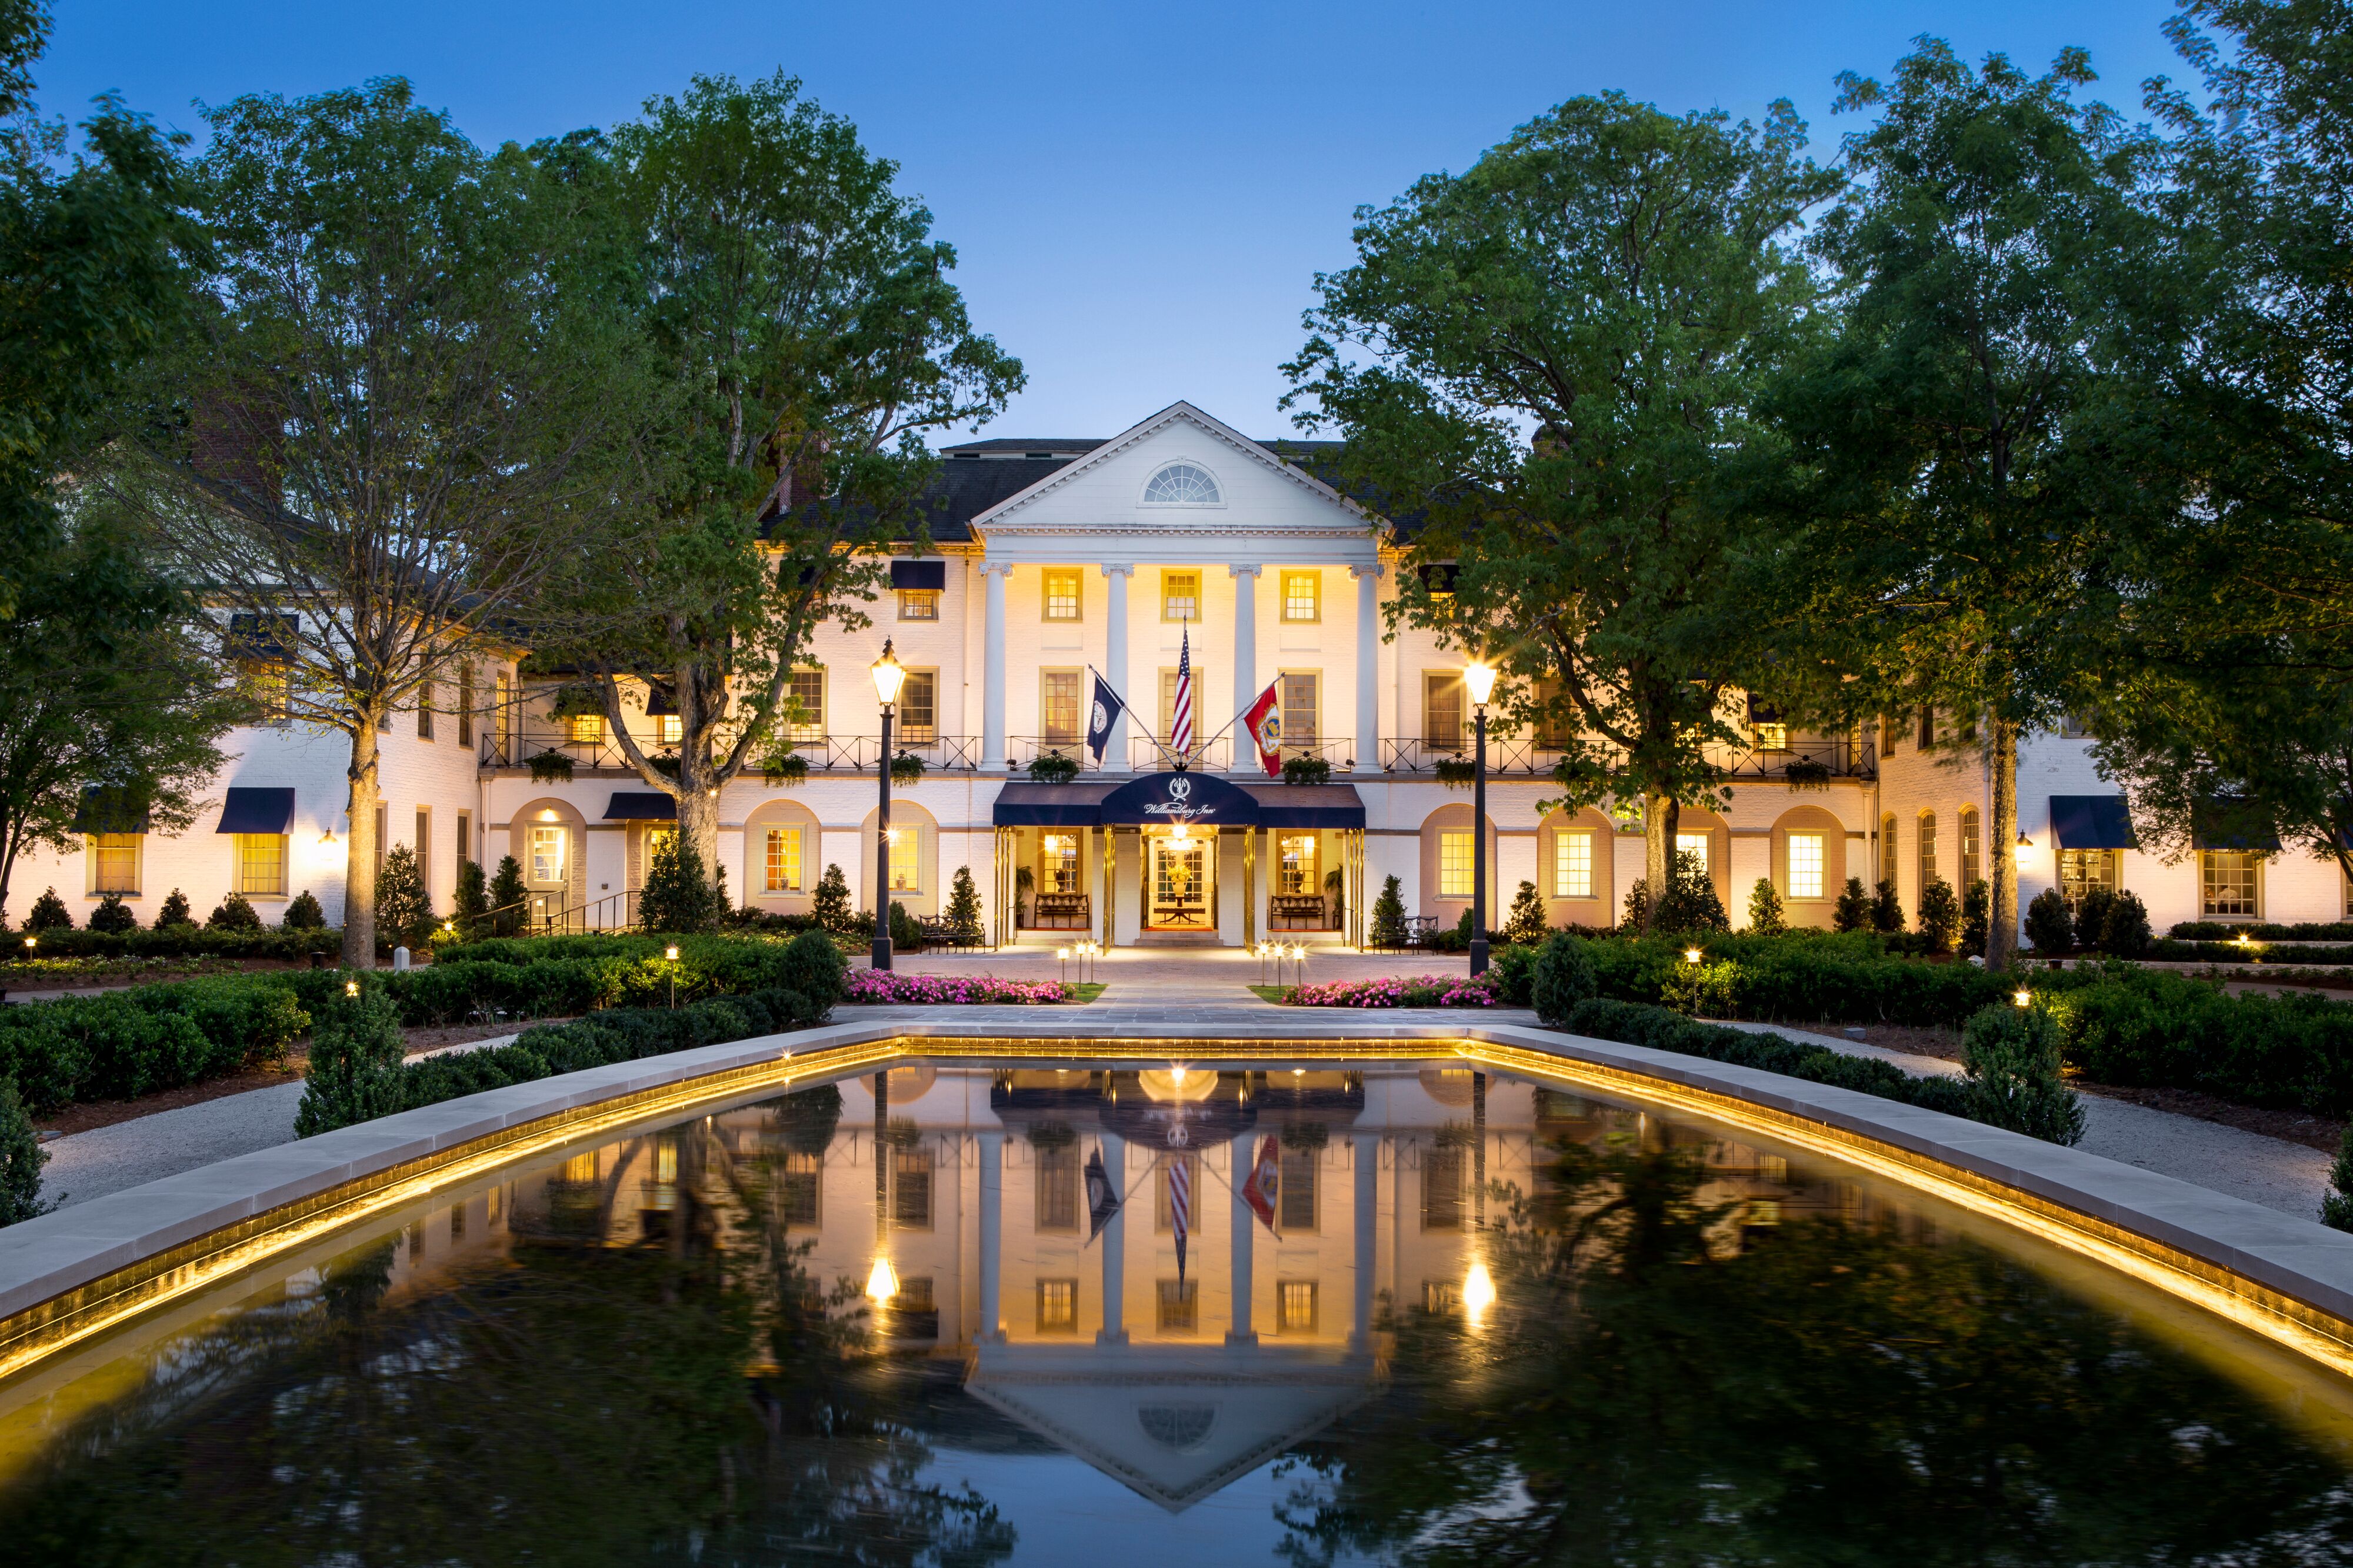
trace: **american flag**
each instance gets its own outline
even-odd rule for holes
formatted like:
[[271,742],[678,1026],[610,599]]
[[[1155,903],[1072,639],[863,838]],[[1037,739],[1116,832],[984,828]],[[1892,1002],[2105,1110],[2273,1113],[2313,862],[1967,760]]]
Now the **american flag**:
[[1172,710],[1170,741],[1171,748],[1181,756],[1188,752],[1193,742],[1194,724],[1192,685],[1189,665],[1189,628],[1180,635],[1180,662],[1176,675]]
[[1169,1209],[1180,1286],[1185,1277],[1187,1236],[1189,1227],[1189,1179],[1188,1163],[1180,1155],[1166,1161]]

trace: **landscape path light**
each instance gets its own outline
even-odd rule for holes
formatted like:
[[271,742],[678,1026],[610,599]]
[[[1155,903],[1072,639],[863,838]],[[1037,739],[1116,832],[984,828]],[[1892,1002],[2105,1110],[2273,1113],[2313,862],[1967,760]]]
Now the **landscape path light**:
[[881,709],[881,753],[878,764],[879,790],[876,896],[871,958],[871,968],[887,972],[892,968],[892,952],[890,933],[892,834],[890,818],[892,726],[895,705],[907,672],[894,654],[891,640],[887,638],[882,653],[871,668]]
[[676,966],[680,956],[680,946],[674,942],[666,947],[665,955],[666,960],[671,967],[669,973],[670,988],[670,1004],[671,1010],[675,1009]]

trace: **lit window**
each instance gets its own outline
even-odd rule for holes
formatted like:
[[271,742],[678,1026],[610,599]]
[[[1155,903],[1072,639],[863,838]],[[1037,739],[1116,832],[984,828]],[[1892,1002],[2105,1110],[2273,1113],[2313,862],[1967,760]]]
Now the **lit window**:
[[1080,717],[1082,674],[1078,670],[1045,671],[1041,675],[1040,739],[1049,745],[1074,746],[1081,738]]
[[1292,672],[1282,675],[1279,686],[1281,737],[1284,745],[1303,746],[1315,741],[1320,735],[1319,679],[1314,672]]
[[788,739],[796,743],[823,740],[826,735],[825,684],[823,669],[798,669],[791,677],[791,710],[788,717]]
[[1458,751],[1462,747],[1463,684],[1458,672],[1425,672],[1425,707],[1424,742],[1435,750]]
[[659,742],[665,745],[677,745],[682,739],[682,718],[675,714],[665,714],[658,717],[658,735]]
[[1313,571],[1283,572],[1281,579],[1282,609],[1281,617],[1287,622],[1314,622],[1320,620],[1320,574]]
[[1788,836],[1788,896],[1793,900],[1818,900],[1824,897],[1825,877],[1825,837],[1820,833],[1793,833]]
[[1442,832],[1440,836],[1440,895],[1444,898],[1471,898],[1473,892],[1473,835],[1470,830]]
[[1710,834],[1703,833],[1679,833],[1674,840],[1679,867],[1683,857],[1691,857],[1698,870],[1704,875],[1710,870]]
[[1155,473],[1146,484],[1143,500],[1146,505],[1216,505],[1221,503],[1221,495],[1215,480],[1206,469],[1191,462],[1178,461],[1168,464]]
[[1589,899],[1593,897],[1593,833],[1588,829],[1558,831],[1554,839],[1554,897],[1560,899]]
[[1898,873],[1898,826],[1896,817],[1891,815],[1883,817],[1882,823],[1880,880],[1892,886],[1896,883]]
[[598,1152],[592,1151],[570,1156],[565,1163],[562,1179],[572,1184],[585,1184],[596,1183],[600,1177]]
[[1037,1283],[1037,1331],[1040,1333],[1069,1333],[1076,1331],[1078,1282],[1074,1279],[1039,1279]]
[[1041,574],[1043,603],[1043,619],[1051,622],[1072,622],[1080,620],[1082,616],[1081,573],[1076,569],[1056,569],[1045,570]]
[[937,675],[934,670],[908,671],[902,682],[897,710],[899,741],[907,744],[929,744],[937,739],[936,710]]
[[564,883],[567,876],[565,830],[560,826],[534,825],[529,834],[530,878],[533,885],[543,887]]
[[1200,574],[1197,571],[1168,571],[1162,572],[1162,620],[1168,622],[1198,622],[1200,618]]
[[935,589],[900,589],[898,593],[898,618],[903,621],[934,621],[939,618],[941,592]]
[[1277,1331],[1282,1333],[1314,1333],[1317,1326],[1317,1282],[1310,1280],[1283,1280],[1277,1283]]
[[2105,849],[2063,849],[2059,851],[2058,861],[2061,892],[2071,908],[2079,907],[2084,894],[2095,890],[2115,893],[2117,889],[2117,852]]
[[1041,836],[1041,859],[1042,883],[1047,890],[1058,893],[1070,893],[1080,891],[1080,859],[1079,840],[1077,835],[1048,833]]
[[1981,825],[1978,812],[1974,807],[1964,807],[1959,816],[1960,834],[1959,886],[1964,891],[1982,878]]
[[892,891],[920,891],[919,859],[921,831],[916,826],[909,826],[897,830],[897,839],[890,847],[891,885]]
[[2218,918],[2253,918],[2258,916],[2258,871],[2261,857],[2250,851],[2201,851],[2202,907],[2205,916]]
[[1278,892],[1286,895],[1310,895],[1321,891],[1317,872],[1318,839],[1314,834],[1278,837]]
[[764,885],[764,890],[771,893],[796,892],[801,889],[801,834],[797,828],[772,827],[766,830]]
[[1760,722],[1755,725],[1755,746],[1759,751],[1785,751],[1788,749],[1788,726],[1782,722]]
[[1923,813],[1919,819],[1917,852],[1918,856],[1918,889],[1924,892],[1938,879],[1937,846],[1937,821],[1934,813]]
[[93,860],[92,891],[97,893],[136,894],[140,889],[140,850],[143,837],[137,833],[92,835],[89,846]]
[[237,891],[248,895],[282,896],[286,891],[288,836],[273,834],[243,834],[235,836],[237,864]]
[[565,721],[567,740],[573,744],[592,745],[600,743],[604,737],[605,720],[601,714],[575,714],[567,717]]

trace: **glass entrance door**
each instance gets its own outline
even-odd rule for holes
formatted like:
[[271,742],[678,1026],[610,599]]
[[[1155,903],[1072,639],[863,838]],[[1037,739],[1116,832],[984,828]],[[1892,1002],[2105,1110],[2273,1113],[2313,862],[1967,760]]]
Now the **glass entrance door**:
[[1167,931],[1205,931],[1214,927],[1210,879],[1214,840],[1195,835],[1183,840],[1155,835],[1149,837],[1149,884],[1145,924],[1147,929]]
[[569,877],[568,832],[563,826],[532,824],[527,836],[528,857],[525,868],[526,886],[530,898],[529,913],[533,924],[543,924],[565,908]]

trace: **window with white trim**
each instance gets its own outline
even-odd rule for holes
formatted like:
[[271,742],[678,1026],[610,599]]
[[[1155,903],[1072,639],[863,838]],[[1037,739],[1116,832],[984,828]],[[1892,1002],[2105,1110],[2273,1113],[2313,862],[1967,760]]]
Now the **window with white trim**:
[[2209,918],[2260,918],[2260,854],[2252,851],[2208,850],[2200,852],[2202,913]]
[[1165,465],[1147,480],[1143,498],[1144,505],[1222,505],[1222,495],[1215,479],[1203,467],[1188,461],[1180,460]]
[[1440,834],[1440,896],[1446,898],[1469,898],[1473,896],[1473,836],[1471,830],[1447,830]]
[[1568,829],[1557,832],[1554,838],[1553,897],[1558,899],[1588,899],[1593,897],[1593,857],[1594,835],[1591,829]]
[[1825,896],[1825,838],[1821,833],[1793,833],[1787,837],[1788,875],[1788,897],[1793,900],[1820,900]]

